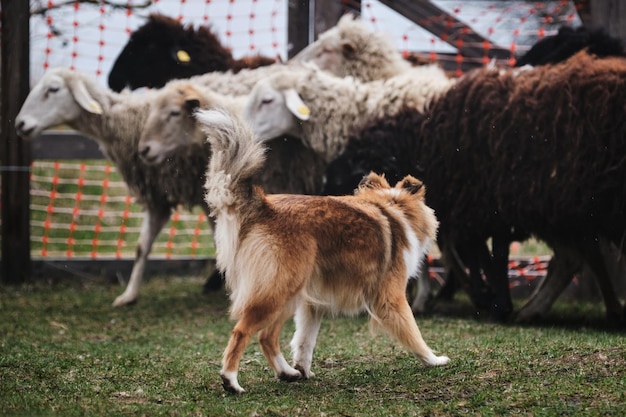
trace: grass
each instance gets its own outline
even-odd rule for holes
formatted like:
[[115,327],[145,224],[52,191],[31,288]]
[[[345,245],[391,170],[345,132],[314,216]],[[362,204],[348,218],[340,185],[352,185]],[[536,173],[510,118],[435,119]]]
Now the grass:
[[[312,366],[317,377],[305,382],[286,383],[275,380],[255,342],[247,348],[241,365],[240,382],[248,392],[238,397],[223,392],[218,374],[222,352],[233,324],[227,317],[228,302],[225,293],[200,294],[203,277],[155,277],[144,285],[139,303],[126,309],[113,309],[109,305],[122,288],[105,282],[91,281],[38,282],[20,287],[0,287],[0,409],[0,415],[52,415],[291,416],[416,416],[481,415],[485,416],[622,415],[626,412],[626,341],[624,333],[610,328],[604,321],[601,305],[559,302],[543,322],[535,326],[501,325],[482,320],[462,296],[453,304],[439,306],[434,314],[417,319],[425,339],[434,350],[452,357],[449,366],[424,369],[415,358],[384,336],[371,337],[365,317],[324,320]],[[282,336],[285,353],[294,327],[289,323]]]

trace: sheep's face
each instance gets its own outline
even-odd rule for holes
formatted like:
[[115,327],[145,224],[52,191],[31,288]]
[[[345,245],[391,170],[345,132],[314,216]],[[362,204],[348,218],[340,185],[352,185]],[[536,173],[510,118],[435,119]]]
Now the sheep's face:
[[186,94],[181,90],[165,92],[153,103],[139,142],[139,155],[146,162],[150,164],[158,164],[171,155],[188,149],[194,143],[202,142],[204,137],[193,114],[200,106],[201,101],[198,96]]
[[346,76],[345,59],[345,54],[349,54],[353,49],[352,43],[340,40],[338,29],[334,28],[321,35],[319,39],[305,48],[292,59],[292,61],[301,62],[312,62],[319,68],[338,76]]
[[269,81],[260,81],[254,88],[244,110],[244,117],[250,124],[256,137],[263,142],[286,135],[291,135],[297,137],[301,136],[301,121],[308,119],[310,111],[293,88],[278,89],[273,87]]
[[18,135],[25,139],[31,139],[37,136],[45,129],[65,123],[69,123],[77,118],[81,112],[81,107],[75,98],[71,88],[67,84],[64,77],[60,76],[56,71],[49,71],[35,86],[26,99],[17,117],[15,125]]

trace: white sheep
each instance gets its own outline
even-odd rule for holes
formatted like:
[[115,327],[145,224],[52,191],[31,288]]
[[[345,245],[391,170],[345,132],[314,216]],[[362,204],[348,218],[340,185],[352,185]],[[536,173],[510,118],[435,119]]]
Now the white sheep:
[[255,133],[262,141],[286,134],[299,138],[309,147],[321,156],[327,163],[334,159],[344,147],[350,134],[356,132],[369,121],[394,114],[408,106],[424,112],[430,102],[451,87],[455,83],[437,66],[431,65],[412,68],[392,78],[363,83],[351,77],[339,78],[320,70],[311,64],[300,68],[292,68],[284,70],[258,82],[250,94],[249,100],[244,111],[244,116],[251,124]]
[[16,128],[19,135],[27,139],[35,137],[45,129],[64,123],[97,141],[108,158],[113,161],[128,187],[130,192],[145,208],[145,214],[138,242],[136,256],[129,282],[124,292],[114,300],[113,306],[126,305],[136,300],[150,250],[155,239],[170,217],[172,209],[181,204],[188,206],[201,205],[208,214],[208,209],[204,201],[202,188],[205,181],[206,165],[209,149],[205,146],[189,146],[185,151],[172,156],[166,163],[151,165],[145,164],[139,157],[137,147],[150,105],[155,96],[155,92],[133,93],[115,93],[101,86],[94,80],[82,73],[64,68],[57,68],[47,72],[33,88],[23,105],[16,119]]
[[[139,144],[139,154],[146,163],[160,163],[166,158],[178,153],[187,152],[188,147],[206,146],[206,136],[193,114],[198,109],[210,109],[221,108],[230,113],[241,115],[248,96],[229,96],[216,93],[189,80],[174,80],[158,91],[150,109]],[[255,182],[271,193],[286,193],[315,194],[320,192],[322,185],[322,175],[326,166],[320,158],[298,140],[293,138],[282,137],[273,139],[267,144],[268,152],[265,165],[255,178]]]
[[319,35],[318,39],[299,52],[291,61],[296,62],[312,62],[320,68],[339,76],[353,76],[364,82],[391,78],[410,69],[412,65],[402,57],[389,37],[383,33],[371,30],[359,19],[355,19],[351,14],[343,15],[336,26]]
[[200,108],[203,109],[220,108],[230,113],[241,114],[247,100],[248,96],[231,96],[217,93],[208,88],[204,88],[188,80],[172,80],[156,92],[146,119],[138,145],[140,157],[146,162],[153,164],[162,163],[164,159],[181,151],[184,147],[196,145],[200,146],[206,142],[206,136],[193,116],[194,111]]
[[274,74],[306,62],[312,62],[321,69],[340,77],[351,76],[365,82],[388,79],[409,70],[413,67],[397,50],[388,36],[381,32],[371,30],[360,20],[346,13],[335,26],[320,35],[318,39],[301,51],[286,64],[279,63],[252,69],[243,69],[237,72],[230,71],[222,72],[212,72],[189,78],[192,82],[198,85],[210,88],[215,92],[231,95],[241,95],[248,94],[256,83]]

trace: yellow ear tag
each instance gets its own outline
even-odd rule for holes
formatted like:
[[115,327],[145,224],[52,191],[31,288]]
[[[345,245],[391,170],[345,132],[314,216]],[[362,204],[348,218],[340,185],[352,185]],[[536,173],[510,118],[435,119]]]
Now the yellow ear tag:
[[191,61],[191,59],[188,53],[184,50],[178,50],[176,54],[177,58],[179,61],[180,62],[187,63]]
[[310,115],[310,110],[307,106],[303,105],[300,105],[297,110],[300,115],[309,117],[308,116]]
[[93,111],[97,114],[102,114],[103,111],[101,106],[97,102],[93,101],[90,101],[89,104]]

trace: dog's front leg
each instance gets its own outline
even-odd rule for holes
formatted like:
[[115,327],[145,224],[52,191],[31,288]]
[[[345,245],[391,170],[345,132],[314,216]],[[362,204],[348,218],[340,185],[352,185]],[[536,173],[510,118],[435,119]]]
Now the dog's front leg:
[[295,325],[296,329],[291,344],[294,367],[302,373],[303,378],[307,379],[315,375],[310,371],[313,353],[320,327],[322,314],[319,310],[309,305],[302,304],[296,309],[295,320]]

